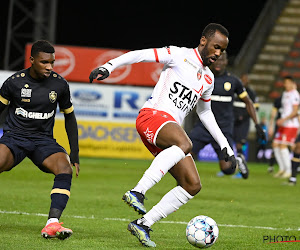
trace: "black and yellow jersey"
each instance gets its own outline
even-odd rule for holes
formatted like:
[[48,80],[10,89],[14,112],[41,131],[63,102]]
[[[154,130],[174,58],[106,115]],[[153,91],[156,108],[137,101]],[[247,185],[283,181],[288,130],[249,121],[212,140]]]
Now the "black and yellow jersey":
[[217,122],[221,128],[227,127],[232,128],[234,121],[234,107],[233,105],[235,93],[240,99],[248,95],[241,81],[237,77],[226,71],[225,73],[219,76],[215,76],[215,84],[214,89],[212,93],[211,100],[212,101],[211,106]]
[[66,114],[73,112],[73,106],[71,102],[70,91],[67,81],[60,75],[52,71],[48,78],[41,80],[36,80],[31,77],[29,72],[30,68],[28,68],[17,72],[7,79],[3,84],[0,90],[0,101],[4,104],[8,105],[8,114],[3,128],[4,132],[12,131],[27,135],[31,133],[37,133],[50,136],[53,136],[53,128],[57,105],[59,105],[60,111]]

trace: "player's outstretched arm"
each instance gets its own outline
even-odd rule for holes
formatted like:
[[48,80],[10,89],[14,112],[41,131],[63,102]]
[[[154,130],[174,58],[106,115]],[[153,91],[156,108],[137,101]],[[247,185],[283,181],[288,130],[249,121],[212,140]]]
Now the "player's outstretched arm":
[[69,142],[70,148],[70,157],[71,163],[76,169],[76,176],[78,177],[80,169],[79,160],[79,154],[78,135],[78,128],[76,118],[74,112],[74,111],[68,114],[64,114],[65,120],[65,127],[67,134]]
[[92,71],[89,77],[90,82],[93,82],[94,79],[101,80],[103,80],[109,76],[113,70],[121,66],[131,64],[142,62],[160,62],[165,63],[166,60],[169,60],[170,55],[169,55],[165,53],[160,53],[161,57],[159,61],[158,50],[162,50],[160,49],[144,49],[142,50],[137,50],[128,52],[120,56],[109,61],[103,65],[97,68]]
[[245,97],[241,98],[244,103],[246,104],[246,108],[249,115],[252,119],[254,121],[257,134],[260,139],[265,141],[266,139],[266,135],[265,133],[261,127],[258,123],[257,114],[255,107],[252,101],[247,94]]

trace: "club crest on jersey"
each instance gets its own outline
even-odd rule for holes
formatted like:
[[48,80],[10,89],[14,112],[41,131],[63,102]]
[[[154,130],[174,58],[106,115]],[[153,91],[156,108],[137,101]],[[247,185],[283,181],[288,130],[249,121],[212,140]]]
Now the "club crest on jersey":
[[55,91],[51,91],[49,94],[49,98],[52,104],[53,103],[56,101],[57,97],[57,93]]
[[228,91],[231,89],[231,83],[229,82],[225,82],[224,84],[224,88],[227,92]]
[[197,76],[198,82],[201,78],[202,74],[202,69],[199,69],[197,72]]

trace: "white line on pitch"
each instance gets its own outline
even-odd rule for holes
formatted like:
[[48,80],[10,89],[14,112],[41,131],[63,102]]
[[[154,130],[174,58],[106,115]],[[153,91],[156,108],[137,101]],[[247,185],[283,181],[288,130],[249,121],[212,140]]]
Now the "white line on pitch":
[[[277,230],[294,231],[300,231],[300,228],[276,228],[272,227],[256,226],[239,225],[223,224],[218,224],[218,226],[223,227],[228,227],[245,228],[260,229],[273,230]],[[169,224],[183,224],[185,225],[189,222],[179,221],[161,221],[158,223]],[[117,221],[130,221],[129,219],[121,218],[104,218],[104,220]]]
[[[279,228],[260,226],[254,226],[240,225],[222,224],[218,224],[218,226],[222,227],[226,227],[245,228],[257,229],[276,230],[295,231],[300,231],[300,228]],[[0,214],[6,214],[23,215],[36,216],[47,217],[48,215],[49,214],[35,213],[31,213],[19,211],[6,211],[0,210]],[[94,217],[94,215],[89,216],[71,215],[64,215],[64,217],[74,218],[85,219],[99,219]],[[183,224],[185,225],[189,222],[179,221],[168,221],[164,220],[159,222],[159,223],[166,224]],[[114,221],[123,221],[127,222],[131,221],[130,219],[122,218],[103,218],[103,220]]]
[[[6,214],[23,215],[28,215],[35,216],[48,217],[48,214],[36,213],[32,213],[17,211],[6,211],[0,210],[0,214]],[[95,217],[93,215],[89,217],[85,216],[73,215],[75,216],[69,215],[64,215],[64,217],[74,218],[87,219],[95,219]]]

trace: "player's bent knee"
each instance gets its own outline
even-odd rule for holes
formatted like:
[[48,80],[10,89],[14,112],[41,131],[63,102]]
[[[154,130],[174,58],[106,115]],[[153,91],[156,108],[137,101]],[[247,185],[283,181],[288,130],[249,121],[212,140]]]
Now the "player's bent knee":
[[182,187],[191,195],[194,196],[198,193],[199,193],[202,187],[200,180],[199,182],[195,182],[186,186]]
[[199,193],[202,187],[200,182],[198,183],[193,185],[191,188],[189,193],[193,196],[194,196],[198,193]]
[[191,141],[187,141],[183,143],[179,145],[179,146],[186,155],[192,151],[193,145]]
[[71,174],[71,175],[73,174],[73,170],[71,164],[70,164],[67,162],[63,164],[61,164],[57,167],[57,171],[56,171],[55,175],[62,174]]
[[60,169],[60,171],[61,169],[60,174],[62,173],[67,174],[73,174],[73,170],[71,165],[69,164],[66,165]]

